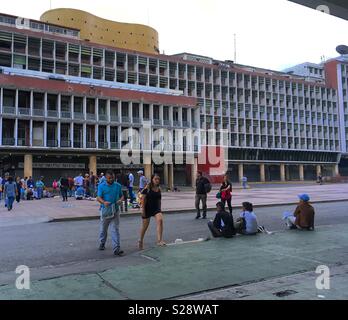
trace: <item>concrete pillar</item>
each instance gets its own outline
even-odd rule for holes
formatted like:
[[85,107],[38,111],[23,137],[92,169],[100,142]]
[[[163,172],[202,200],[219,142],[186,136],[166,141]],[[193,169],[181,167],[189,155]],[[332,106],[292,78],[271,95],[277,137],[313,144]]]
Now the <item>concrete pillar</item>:
[[304,181],[304,165],[299,165],[299,173],[300,181]]
[[93,174],[97,174],[97,157],[94,155],[90,156],[89,157],[89,171],[95,173]]
[[340,175],[339,170],[339,165],[337,164],[336,163],[333,167],[333,171],[334,177],[336,177]]
[[286,181],[285,166],[285,164],[281,164],[280,167],[280,173],[281,181],[284,182]]
[[317,177],[322,174],[322,172],[321,165],[317,165],[316,168],[316,173]]
[[152,175],[152,164],[144,164],[144,174],[146,178],[150,180]]
[[260,180],[261,182],[265,182],[266,181],[265,172],[265,164],[260,164]]
[[168,168],[168,164],[164,164],[164,179],[163,183],[166,187],[169,186],[169,175]]
[[241,183],[244,175],[244,168],[243,164],[239,164],[238,166],[239,180]]
[[196,186],[196,176],[198,169],[198,158],[194,158],[194,164],[191,165],[191,184],[194,189]]
[[25,155],[24,156],[24,177],[28,177],[33,176],[33,156],[31,154],[27,154]]
[[174,165],[172,164],[168,164],[168,186],[173,192],[174,188]]

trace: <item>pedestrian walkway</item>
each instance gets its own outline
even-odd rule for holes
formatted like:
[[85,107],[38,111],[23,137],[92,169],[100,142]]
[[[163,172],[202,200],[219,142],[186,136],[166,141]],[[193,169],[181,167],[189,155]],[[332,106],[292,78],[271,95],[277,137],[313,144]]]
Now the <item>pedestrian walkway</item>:
[[[14,284],[0,286],[0,299],[148,299],[153,300],[175,298],[224,287],[237,286],[264,281],[316,270],[318,266],[325,265],[332,267],[348,264],[348,224],[318,227],[315,232],[301,231],[288,231],[280,232],[270,235],[261,234],[256,236],[238,236],[232,239],[216,239],[201,242],[168,246],[164,248],[156,248],[136,254],[141,256],[145,262],[130,266],[122,266],[122,258],[115,258],[115,267],[104,272],[64,276],[59,278],[36,281],[31,282],[31,290],[18,290],[14,288]],[[289,288],[296,292],[299,299],[307,299],[319,295],[314,280],[301,284],[293,283]],[[329,299],[348,298],[348,281],[341,282],[333,281]],[[269,292],[278,293],[278,287],[268,288]],[[268,295],[260,295],[255,298],[264,298]]]
[[[241,207],[242,202],[246,201],[250,201],[256,206],[263,206],[287,204],[294,204],[298,201],[297,195],[301,193],[309,193],[313,202],[348,200],[348,184],[312,185],[294,186],[290,184],[288,187],[281,186],[265,187],[259,186],[255,188],[245,190],[239,189],[234,189],[232,202],[234,207]],[[56,221],[90,219],[94,219],[99,217],[98,208],[98,202],[85,200],[79,202],[70,197],[68,202],[62,202],[59,197],[53,199],[47,199],[28,201],[24,201],[19,204],[15,203],[13,211],[9,212],[3,206],[4,202],[2,201],[0,207],[0,226],[8,224],[11,224],[11,219],[26,218],[30,221],[37,218]],[[164,213],[172,213],[186,211],[190,212],[194,211],[194,201],[195,195],[194,191],[185,191],[181,192],[163,192],[162,206]],[[213,190],[208,196],[207,206],[211,209],[215,209],[217,189]],[[140,209],[129,209],[127,214],[136,214],[140,213]]]

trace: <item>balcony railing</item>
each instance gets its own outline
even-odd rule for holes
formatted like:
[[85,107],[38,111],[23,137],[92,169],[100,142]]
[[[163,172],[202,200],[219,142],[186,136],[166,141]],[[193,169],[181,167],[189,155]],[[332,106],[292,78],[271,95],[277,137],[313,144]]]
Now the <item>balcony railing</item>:
[[21,115],[30,115],[31,111],[30,108],[18,108],[18,114]]
[[15,107],[7,106],[3,106],[3,113],[6,114],[15,114],[16,110]]
[[18,138],[17,141],[17,146],[30,146],[30,143],[28,139],[22,138]]
[[67,111],[61,111],[61,118],[67,119],[71,119],[71,112]]
[[111,142],[111,149],[116,150],[120,149],[120,144],[117,142]]
[[33,146],[37,147],[41,147],[44,146],[44,142],[43,140],[35,139],[33,141]]
[[42,118],[45,114],[45,110],[43,109],[34,109],[33,112],[33,116],[42,116]]
[[140,124],[141,122],[140,118],[136,117],[133,117],[133,123],[136,124]]
[[130,118],[128,117],[123,116],[122,118],[122,122],[125,123],[129,123],[130,122]]
[[47,140],[47,147],[54,148],[58,147],[58,141],[56,140]]
[[111,114],[111,116],[110,117],[112,122],[119,122],[119,116],[115,114]]
[[60,147],[65,148],[70,148],[71,146],[71,141],[69,140],[61,140],[60,143]]
[[84,119],[84,114],[80,112],[74,112],[74,119],[79,120],[84,120],[85,118]]
[[106,114],[99,114],[98,117],[99,121],[108,121],[108,118]]
[[47,113],[47,117],[57,118],[58,116],[58,111],[56,110],[48,110]]
[[86,146],[88,148],[96,148],[96,142],[94,141],[95,142],[91,141],[87,141]]
[[163,125],[166,126],[171,126],[171,121],[169,120],[163,120]]
[[11,146],[15,146],[15,138],[3,138],[2,141],[2,145]]
[[108,143],[106,142],[98,142],[98,148],[101,149],[108,149]]
[[75,148],[82,148],[83,146],[82,141],[74,141],[73,146]]
[[91,113],[87,113],[86,116],[87,120],[96,120],[96,115]]
[[189,128],[190,126],[190,122],[188,121],[183,121],[183,127]]

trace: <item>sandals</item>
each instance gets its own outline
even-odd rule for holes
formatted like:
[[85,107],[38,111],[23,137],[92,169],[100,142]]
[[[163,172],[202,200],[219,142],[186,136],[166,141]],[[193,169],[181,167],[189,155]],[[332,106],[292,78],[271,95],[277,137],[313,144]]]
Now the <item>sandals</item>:
[[164,247],[166,246],[166,243],[163,241],[160,242],[159,243],[158,241],[157,246]]

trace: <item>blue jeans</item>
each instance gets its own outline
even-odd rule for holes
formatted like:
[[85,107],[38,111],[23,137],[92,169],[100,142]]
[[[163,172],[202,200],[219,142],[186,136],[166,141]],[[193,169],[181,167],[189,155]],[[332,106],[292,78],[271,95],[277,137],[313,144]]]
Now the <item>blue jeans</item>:
[[120,236],[119,231],[120,217],[120,213],[118,209],[117,211],[114,218],[110,219],[105,219],[101,217],[100,220],[100,234],[99,239],[101,244],[105,245],[107,239],[108,229],[110,225],[111,227],[112,246],[114,252],[120,249]]
[[43,194],[43,188],[39,187],[40,188],[37,188],[38,199],[41,199]]
[[243,182],[242,185],[243,185],[243,189],[247,189],[247,182]]
[[13,196],[9,197],[7,199],[7,206],[8,210],[11,210],[13,206],[13,204],[15,197]]
[[134,200],[133,193],[133,187],[128,187],[130,201],[132,204]]

